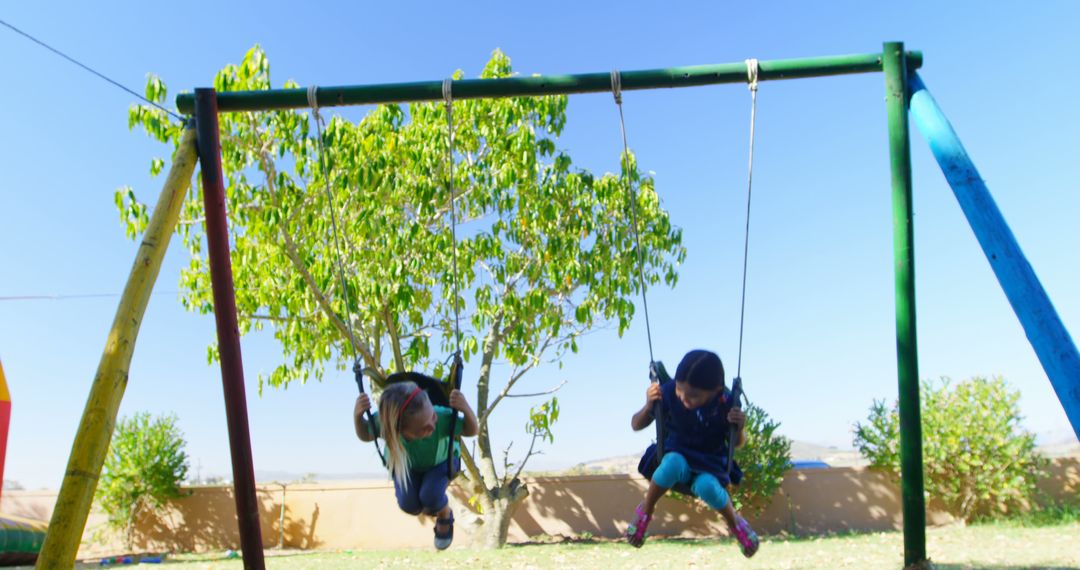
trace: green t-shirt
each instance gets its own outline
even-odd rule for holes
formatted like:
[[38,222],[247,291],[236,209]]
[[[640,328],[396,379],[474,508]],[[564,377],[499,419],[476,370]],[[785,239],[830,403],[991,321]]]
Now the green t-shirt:
[[[458,417],[455,427],[454,454],[460,457],[460,442],[456,439],[461,433],[464,423],[463,415],[449,408],[441,406],[433,406],[437,416],[437,422],[434,432],[428,437],[411,441],[401,438],[405,450],[408,455],[411,469],[419,471],[426,471],[447,460],[447,448],[450,419],[455,413]],[[372,416],[372,430],[377,437],[381,437],[378,413],[374,412]]]

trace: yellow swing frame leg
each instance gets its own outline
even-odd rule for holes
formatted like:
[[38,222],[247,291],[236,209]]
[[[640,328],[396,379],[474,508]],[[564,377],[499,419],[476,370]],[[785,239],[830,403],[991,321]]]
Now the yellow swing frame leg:
[[127,384],[129,367],[140,325],[171,237],[178,222],[180,211],[190,184],[197,160],[195,129],[188,127],[184,132],[157,204],[154,209],[123,292],[74,442],[60,492],[36,566],[37,569],[73,568],[102,468],[111,440],[120,404]]

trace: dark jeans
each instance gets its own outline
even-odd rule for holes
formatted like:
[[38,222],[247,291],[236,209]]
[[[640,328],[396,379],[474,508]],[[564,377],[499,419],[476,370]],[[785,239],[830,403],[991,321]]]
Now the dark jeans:
[[[422,471],[410,470],[408,478],[409,484],[407,489],[403,489],[395,479],[395,493],[399,507],[405,512],[411,515],[418,515],[422,513],[434,515],[443,509],[448,503],[446,492],[449,483],[447,469],[447,462],[444,461],[428,470]],[[460,457],[454,457],[456,467],[460,468]]]

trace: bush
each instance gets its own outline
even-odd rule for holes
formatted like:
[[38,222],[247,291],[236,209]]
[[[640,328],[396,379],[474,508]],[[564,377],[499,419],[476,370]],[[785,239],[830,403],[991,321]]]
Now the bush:
[[[925,486],[928,494],[941,500],[950,514],[966,522],[979,518],[993,517],[1029,504],[1045,462],[1035,451],[1034,434],[1021,429],[1018,402],[1020,392],[1008,390],[1006,382],[1000,377],[990,379],[975,377],[952,386],[946,377],[938,386],[925,381],[920,388]],[[898,404],[886,408],[884,401],[875,401],[866,424],[856,423],[854,444],[874,467],[885,469],[898,479],[900,472],[899,415]]]
[[133,548],[135,523],[140,515],[157,513],[168,500],[182,496],[180,485],[186,477],[189,466],[183,436],[176,424],[177,420],[174,415],[152,418],[150,414],[142,412],[129,419],[123,419],[117,424],[96,493],[97,502],[107,514],[110,528],[123,532],[125,544],[129,550]]
[[734,507],[744,516],[759,513],[765,509],[782,484],[784,476],[790,465],[791,440],[776,433],[779,423],[772,421],[764,410],[752,404],[744,410],[747,416],[746,427],[747,440],[745,445],[736,451],[736,460],[744,472],[744,477],[740,485],[733,487],[732,498]]

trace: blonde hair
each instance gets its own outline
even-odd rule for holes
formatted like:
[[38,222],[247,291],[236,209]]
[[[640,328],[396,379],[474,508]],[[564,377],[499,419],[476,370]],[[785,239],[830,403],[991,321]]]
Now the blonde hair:
[[[414,415],[424,410],[430,403],[428,396],[413,382],[402,382],[390,385],[381,394],[379,404],[380,431],[386,444],[386,453],[387,466],[396,482],[404,489],[408,489],[409,457],[405,451],[401,431],[402,425]],[[410,395],[419,390],[409,401]],[[407,401],[407,408],[403,408]]]

